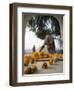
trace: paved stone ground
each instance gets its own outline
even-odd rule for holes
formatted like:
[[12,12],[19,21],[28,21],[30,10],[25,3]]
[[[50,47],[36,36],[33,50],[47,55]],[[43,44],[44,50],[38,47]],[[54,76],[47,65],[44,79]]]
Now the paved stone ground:
[[48,68],[46,69],[42,69],[41,64],[42,63],[44,63],[42,62],[40,63],[39,61],[37,65],[38,69],[39,70],[35,73],[37,74],[41,74],[54,73],[59,73],[63,72],[63,62],[62,61],[58,61],[56,64],[52,65],[48,65]]
[[[43,74],[56,73],[62,73],[63,71],[63,61],[57,61],[56,64],[52,65],[50,65],[49,66],[48,61],[44,61],[44,62],[40,61],[41,62],[37,62],[35,63],[38,69],[37,72],[33,73],[36,74]],[[45,62],[46,62],[48,64],[48,68],[46,69],[42,69],[42,64]],[[24,69],[25,69],[25,68],[24,67]]]

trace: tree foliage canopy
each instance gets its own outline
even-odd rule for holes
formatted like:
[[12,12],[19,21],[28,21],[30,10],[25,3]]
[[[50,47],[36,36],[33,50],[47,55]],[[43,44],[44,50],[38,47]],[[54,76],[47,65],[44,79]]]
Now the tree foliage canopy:
[[32,17],[29,21],[30,32],[31,31],[33,31],[36,35],[38,38],[43,39],[44,39],[47,34],[53,34],[57,36],[58,35],[60,35],[60,28],[58,20],[53,16],[42,16],[38,15],[40,16],[36,15],[38,16],[32,16]]

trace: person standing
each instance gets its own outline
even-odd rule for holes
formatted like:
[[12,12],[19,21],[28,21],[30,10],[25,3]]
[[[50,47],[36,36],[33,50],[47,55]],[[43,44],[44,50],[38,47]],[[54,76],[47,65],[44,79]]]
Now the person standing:
[[45,38],[44,42],[39,51],[41,52],[44,48],[46,45],[47,47],[47,51],[50,53],[54,53],[55,51],[55,47],[54,40],[51,34],[47,34],[45,37]]

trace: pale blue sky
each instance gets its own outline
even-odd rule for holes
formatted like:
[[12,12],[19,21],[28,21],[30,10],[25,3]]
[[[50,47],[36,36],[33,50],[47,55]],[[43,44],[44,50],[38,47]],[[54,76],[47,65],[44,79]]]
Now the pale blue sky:
[[44,41],[45,40],[42,40],[36,37],[35,33],[31,31],[30,32],[28,27],[26,27],[26,28],[25,32],[26,30],[25,35],[25,49],[32,49],[34,44],[36,47],[37,48],[41,46],[42,46],[42,45]]

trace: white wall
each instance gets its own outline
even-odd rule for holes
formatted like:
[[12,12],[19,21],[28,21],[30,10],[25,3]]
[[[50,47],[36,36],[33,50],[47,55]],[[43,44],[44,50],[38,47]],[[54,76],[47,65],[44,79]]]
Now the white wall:
[[[63,89],[69,90],[73,90],[74,88],[74,79],[72,84],[65,84],[51,85],[34,86],[22,87],[15,87],[17,88],[9,86],[8,81],[9,83],[9,3],[11,3],[15,1],[16,2],[32,3],[38,3],[43,4],[41,3],[46,4],[54,4],[59,5],[57,4],[62,5],[72,5],[73,7],[73,11],[74,9],[74,0],[0,0],[0,90],[7,90],[5,89],[10,90],[35,90],[33,89],[37,90],[41,89],[46,90],[44,89],[49,90],[60,90],[58,89],[65,90]],[[74,17],[73,20],[74,22]],[[74,16],[74,13],[73,14]],[[73,67],[74,69],[74,66]]]

